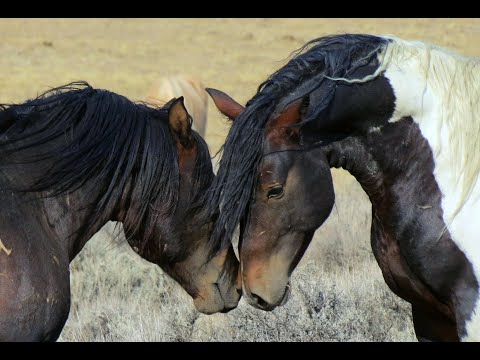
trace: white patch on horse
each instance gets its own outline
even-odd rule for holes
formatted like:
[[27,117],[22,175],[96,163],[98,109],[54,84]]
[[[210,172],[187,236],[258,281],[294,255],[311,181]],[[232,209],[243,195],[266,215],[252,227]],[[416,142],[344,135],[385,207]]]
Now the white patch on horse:
[[10,255],[12,251],[12,249],[7,249],[5,245],[3,243],[1,239],[0,240],[0,254],[3,251],[4,252],[8,255],[6,256],[10,256]]
[[[405,49],[400,59],[387,65],[385,75],[389,80],[396,96],[395,112],[389,122],[394,122],[410,115],[418,125],[423,135],[427,140],[432,150],[435,164],[434,175],[443,196],[441,202],[444,221],[455,243],[463,252],[472,265],[477,282],[480,283],[480,222],[477,217],[480,212],[480,183],[478,176],[480,169],[480,155],[478,138],[480,134],[480,122],[478,117],[480,113],[480,64],[478,60],[469,63],[467,59],[451,54],[440,49],[414,43],[410,45],[402,40],[401,44]],[[480,341],[480,293],[471,317],[466,324],[467,335],[462,339]],[[400,51],[395,48],[396,54]]]
[[58,258],[54,255],[53,254],[52,258],[55,264],[58,266],[60,265]]
[[370,133],[376,133],[380,134],[382,129],[382,127],[380,126],[375,126],[371,127],[368,131]]

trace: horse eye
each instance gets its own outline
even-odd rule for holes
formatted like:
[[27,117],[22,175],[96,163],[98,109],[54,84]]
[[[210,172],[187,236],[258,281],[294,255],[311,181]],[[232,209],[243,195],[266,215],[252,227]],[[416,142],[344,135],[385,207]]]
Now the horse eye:
[[276,186],[268,190],[267,197],[270,198],[280,197],[284,193],[284,189],[283,186],[279,185],[280,186]]

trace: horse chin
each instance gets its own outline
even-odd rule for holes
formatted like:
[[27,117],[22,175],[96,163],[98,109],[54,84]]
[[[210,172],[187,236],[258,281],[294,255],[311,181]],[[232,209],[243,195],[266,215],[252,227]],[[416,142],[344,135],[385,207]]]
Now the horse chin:
[[202,298],[195,298],[194,301],[195,308],[200,312],[204,314],[209,315],[214,314],[220,312],[225,312],[225,307],[223,302],[221,303],[213,303],[215,304],[205,302]]
[[198,311],[204,314],[210,315],[216,313],[227,313],[237,307],[241,296],[241,292],[235,288],[231,289],[230,287],[226,292],[222,290],[222,286],[217,283],[213,283],[209,288],[208,293],[204,292],[200,294],[193,298],[194,305]]

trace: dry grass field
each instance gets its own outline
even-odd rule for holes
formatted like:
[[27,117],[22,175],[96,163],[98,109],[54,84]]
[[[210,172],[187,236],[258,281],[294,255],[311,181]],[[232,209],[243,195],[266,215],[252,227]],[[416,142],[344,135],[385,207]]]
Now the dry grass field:
[[[71,264],[72,309],[59,341],[416,341],[411,321],[410,306],[387,289],[371,251],[369,242],[370,220],[370,202],[352,177],[344,171],[334,170],[336,205],[329,219],[317,233],[307,252],[294,273],[292,297],[286,305],[268,313],[252,308],[242,300],[238,308],[227,314],[203,315],[196,311],[189,296],[157,267],[141,259],[124,243],[115,243],[110,236],[113,224],[97,234]],[[0,19],[0,103],[24,101],[52,87],[76,80],[85,80],[94,86],[111,90],[135,100],[142,100],[153,79],[166,74],[181,72],[198,73],[206,86],[223,90],[243,104],[254,94],[259,83],[284,63],[291,52],[313,38],[333,33],[355,32],[390,35],[429,42],[450,48],[466,55],[480,56],[480,19],[382,19],[296,19],[162,19]],[[210,104],[206,139],[213,154],[220,148],[228,130],[228,124]]]

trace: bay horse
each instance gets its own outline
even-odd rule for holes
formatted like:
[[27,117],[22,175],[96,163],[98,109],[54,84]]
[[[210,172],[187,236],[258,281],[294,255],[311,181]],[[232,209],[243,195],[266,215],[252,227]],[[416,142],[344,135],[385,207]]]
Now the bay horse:
[[17,104],[2,105],[0,112],[0,199],[2,215],[0,219],[0,341],[52,341],[57,339],[68,317],[70,305],[69,264],[98,230],[110,220],[122,222],[128,243],[141,257],[159,266],[183,287],[192,298],[195,306],[202,313],[226,312],[238,306],[241,290],[238,280],[238,263],[232,247],[219,247],[209,242],[213,221],[205,216],[203,197],[214,177],[207,144],[191,127],[192,119],[185,108],[182,97],[173,99],[162,108],[149,107],[107,90],[92,88],[87,82],[75,82],[49,90],[36,98]]
[[197,131],[202,137],[206,136],[207,119],[208,111],[208,96],[205,90],[205,87],[198,76],[184,73],[179,74],[172,74],[161,77],[155,80],[148,89],[145,101],[153,105],[162,106],[171,99],[183,96],[185,105],[188,111],[195,120],[193,124],[193,129]]
[[329,215],[335,202],[330,167],[346,169],[354,176],[369,197],[372,205],[371,246],[386,283],[394,293],[411,303],[415,333],[419,341],[480,341],[480,221],[475,220],[480,213],[480,140],[480,62],[478,58],[462,56],[434,45],[387,36],[360,34],[339,34],[313,39],[298,50],[285,65],[270,75],[244,107],[219,90],[208,89],[219,110],[234,121],[224,145],[218,175],[211,188],[209,206],[223,206],[212,233],[212,239],[229,240],[236,226],[240,224],[239,250],[244,296],[251,305],[264,310],[271,310],[285,302],[288,296],[290,276],[309,244],[315,231]]

